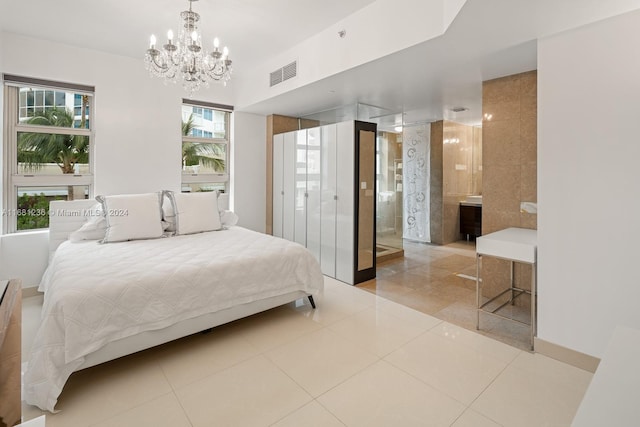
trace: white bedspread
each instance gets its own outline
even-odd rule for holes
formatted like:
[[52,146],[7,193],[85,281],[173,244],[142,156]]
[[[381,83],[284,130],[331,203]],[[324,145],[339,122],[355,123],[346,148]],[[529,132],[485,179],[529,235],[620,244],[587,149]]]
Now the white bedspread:
[[24,379],[24,398],[26,402],[52,412],[63,387],[70,374],[84,362],[84,356],[103,347],[107,343],[145,331],[163,328],[180,321],[233,306],[300,290],[314,295],[322,290],[323,278],[318,263],[309,251],[298,244],[238,227],[225,230],[177,237],[104,244],[93,242],[75,243],[65,242],[58,248],[39,286],[45,293],[41,324],[34,341]]

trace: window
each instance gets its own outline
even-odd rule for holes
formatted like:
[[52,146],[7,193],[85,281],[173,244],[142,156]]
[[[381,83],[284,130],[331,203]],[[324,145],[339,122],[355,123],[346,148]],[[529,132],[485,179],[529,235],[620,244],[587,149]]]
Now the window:
[[91,196],[93,185],[92,163],[93,151],[93,133],[90,126],[93,110],[93,88],[89,87],[4,75],[5,86],[4,113],[5,130],[4,163],[5,188],[3,192],[3,213],[2,226],[4,232],[12,232],[48,228],[50,211],[49,202],[53,200],[87,199]]
[[182,113],[182,192],[209,191],[226,191],[229,178],[229,135],[228,131],[232,107],[211,104],[197,101],[183,100]]

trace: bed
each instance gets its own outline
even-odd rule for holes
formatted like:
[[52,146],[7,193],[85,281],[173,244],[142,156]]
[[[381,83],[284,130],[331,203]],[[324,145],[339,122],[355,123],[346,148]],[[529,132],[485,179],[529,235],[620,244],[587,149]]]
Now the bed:
[[51,202],[50,239],[51,258],[39,288],[44,294],[41,324],[35,338],[23,380],[24,400],[29,404],[53,412],[59,395],[71,373],[303,298],[308,298],[314,308],[313,296],[323,291],[323,279],[319,265],[311,253],[298,244],[235,226],[218,230],[185,235],[102,244],[95,240],[76,242],[67,241],[67,236],[85,222],[88,210],[96,201]]

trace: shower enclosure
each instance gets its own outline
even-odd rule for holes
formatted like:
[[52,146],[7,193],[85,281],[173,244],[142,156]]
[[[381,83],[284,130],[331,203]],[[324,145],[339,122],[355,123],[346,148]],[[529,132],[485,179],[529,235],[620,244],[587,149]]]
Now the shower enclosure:
[[376,249],[378,256],[384,256],[401,253],[403,246],[403,179],[402,134],[391,132],[383,131],[378,133],[376,144],[376,168],[377,190],[376,233],[377,245]]

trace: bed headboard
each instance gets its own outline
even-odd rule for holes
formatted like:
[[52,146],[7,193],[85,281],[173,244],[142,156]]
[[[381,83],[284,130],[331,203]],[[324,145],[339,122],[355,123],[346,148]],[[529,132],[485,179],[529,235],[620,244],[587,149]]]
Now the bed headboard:
[[50,201],[49,232],[49,248],[50,256],[54,252],[61,243],[67,240],[70,233],[81,227],[90,216],[90,208],[98,202],[94,199],[83,199],[71,201]]

